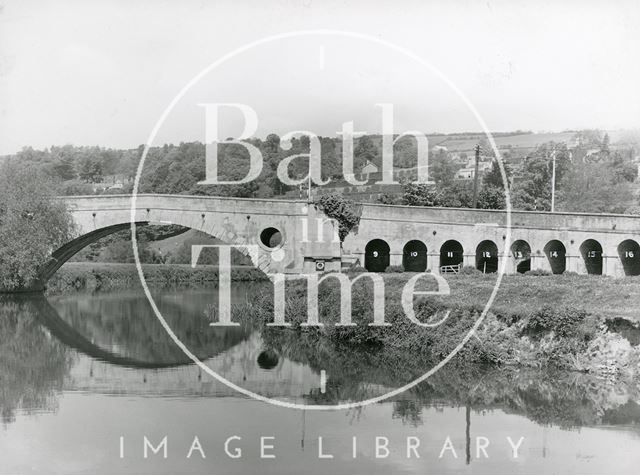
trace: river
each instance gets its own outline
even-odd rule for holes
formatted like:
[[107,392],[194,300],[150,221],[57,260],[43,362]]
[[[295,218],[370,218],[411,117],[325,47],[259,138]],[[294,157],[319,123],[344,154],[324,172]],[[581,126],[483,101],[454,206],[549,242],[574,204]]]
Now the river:
[[[86,474],[271,473],[599,473],[637,473],[640,462],[640,412],[638,388],[577,374],[521,369],[445,368],[418,387],[385,401],[356,408],[318,412],[278,407],[253,399],[224,385],[199,367],[167,336],[141,290],[6,298],[0,302],[0,406],[2,417],[0,436],[0,474]],[[211,328],[205,310],[216,302],[215,288],[152,290],[159,308],[180,340],[209,368],[232,383],[260,395],[294,404],[337,404],[381,395],[418,375],[415,369],[408,370],[411,354],[401,358],[376,355],[377,349],[340,349],[302,340],[284,329],[278,337],[250,326]],[[257,290],[254,283],[233,285],[233,302],[249,302]],[[166,437],[166,459],[160,443]]]

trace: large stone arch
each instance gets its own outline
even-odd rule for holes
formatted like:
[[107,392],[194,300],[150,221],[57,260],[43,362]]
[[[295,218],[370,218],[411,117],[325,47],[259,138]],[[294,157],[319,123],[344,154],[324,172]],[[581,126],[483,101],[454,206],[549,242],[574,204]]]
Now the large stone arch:
[[[46,283],[55,273],[58,269],[72,257],[86,247],[105,237],[123,230],[132,228],[130,223],[121,223],[103,227],[79,236],[53,252],[49,261],[42,266],[39,271],[36,287],[43,287]],[[147,226],[148,222],[137,222],[135,226]]]
[[[203,232],[227,244],[240,246],[237,251],[250,256],[249,248],[241,246],[253,245],[257,252],[253,261],[255,266],[266,273],[283,271],[288,268],[303,266],[300,248],[296,244],[300,239],[295,221],[297,215],[288,216],[286,209],[277,210],[279,214],[269,215],[257,205],[254,211],[252,200],[246,210],[236,206],[228,206],[229,200],[220,200],[230,209],[223,209],[218,205],[219,211],[199,210],[186,201],[183,207],[173,203],[165,204],[161,207],[150,207],[161,203],[150,202],[147,195],[135,213],[135,226],[160,225],[177,225]],[[70,209],[76,224],[76,238],[52,252],[50,259],[41,266],[38,277],[29,289],[38,291],[44,289],[47,282],[63,264],[79,251],[102,238],[114,233],[131,228],[130,197],[126,197],[121,206],[116,207],[103,204],[110,202],[104,197],[80,197],[94,206],[88,209]],[[278,232],[281,243],[272,247],[268,241],[272,241],[273,229]],[[265,244],[261,238],[268,229],[268,238]],[[275,259],[272,255],[273,251],[283,249]],[[171,201],[176,200],[180,205],[181,197],[171,197]],[[160,194],[157,199],[161,201],[164,197]]]
[[[51,257],[39,270],[37,280],[30,290],[40,290],[44,288],[47,282],[58,270],[62,266],[81,250],[105,237],[118,232],[131,229],[131,222],[125,222],[102,227],[81,235],[51,253]],[[273,234],[272,230],[280,230],[272,226],[267,227],[260,231],[254,239],[244,239],[236,235],[228,229],[214,228],[213,233],[210,228],[203,227],[194,227],[179,223],[164,220],[159,222],[137,221],[135,227],[143,227],[151,225],[174,224],[204,232],[227,244],[234,245],[254,245],[258,251],[257,258],[252,262],[259,269],[269,273],[271,261],[271,251],[277,249],[279,245],[272,246],[262,242],[265,231],[269,231],[268,241],[272,241]],[[241,246],[237,250],[248,257],[250,253],[248,248]]]

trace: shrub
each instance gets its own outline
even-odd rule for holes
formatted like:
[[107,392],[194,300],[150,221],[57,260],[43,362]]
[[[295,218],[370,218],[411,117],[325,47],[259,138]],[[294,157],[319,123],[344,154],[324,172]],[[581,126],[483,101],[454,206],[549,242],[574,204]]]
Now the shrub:
[[316,204],[325,214],[328,218],[335,219],[339,224],[339,238],[342,243],[346,236],[354,229],[358,226],[362,210],[361,206],[337,193],[331,194],[323,195],[317,200]]
[[387,273],[401,273],[405,271],[403,266],[393,265],[391,265],[387,267],[385,271]]
[[356,274],[368,272],[367,271],[365,268],[358,264],[355,264],[347,269],[347,272]]
[[460,270],[460,274],[465,275],[469,275],[482,274],[482,272],[476,268],[472,266],[465,266]]
[[[580,339],[589,339],[589,335],[595,331],[595,324],[593,329],[583,325],[587,319],[588,314],[585,310],[570,308],[563,308],[555,309],[550,306],[545,306],[529,315],[524,325],[524,333],[534,335],[540,335],[546,333],[552,332],[561,337],[567,337],[571,336]],[[595,317],[591,321],[596,322]]]
[[549,276],[553,274],[550,271],[542,269],[534,269],[528,271],[524,273],[524,275],[531,276]]

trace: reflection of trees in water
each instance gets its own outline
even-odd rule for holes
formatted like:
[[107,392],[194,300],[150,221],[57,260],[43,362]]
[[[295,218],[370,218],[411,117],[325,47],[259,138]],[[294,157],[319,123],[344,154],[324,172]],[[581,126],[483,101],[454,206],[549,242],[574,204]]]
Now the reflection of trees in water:
[[57,393],[62,390],[63,384],[72,364],[72,355],[68,348],[53,338],[39,323],[33,308],[27,299],[2,297],[0,301],[0,407],[3,424],[7,424],[15,420],[16,411],[20,410],[30,413],[44,410],[53,411],[57,409]]
[[[495,409],[525,416],[536,423],[570,428],[595,425],[606,422],[620,421],[628,423],[640,420],[639,406],[633,403],[620,406],[619,394],[626,394],[631,401],[640,399],[640,389],[637,385],[620,382],[615,385],[592,376],[580,373],[507,367],[496,367],[462,364],[455,359],[422,383],[406,392],[394,404],[394,416],[413,426],[422,424],[422,411],[425,406],[452,405],[467,406],[476,411]],[[382,394],[381,387],[396,388],[422,375],[435,362],[409,352],[388,350],[381,347],[367,347],[341,346],[315,334],[297,331],[267,330],[262,333],[266,345],[291,360],[309,365],[316,371],[325,370],[329,376],[325,393],[314,391],[308,395],[309,402],[316,404],[334,404],[346,401],[361,400]]]
[[392,417],[395,419],[402,419],[403,424],[412,426],[413,428],[423,424],[423,419],[422,414],[423,406],[418,401],[407,399],[394,401],[393,408],[393,413]]

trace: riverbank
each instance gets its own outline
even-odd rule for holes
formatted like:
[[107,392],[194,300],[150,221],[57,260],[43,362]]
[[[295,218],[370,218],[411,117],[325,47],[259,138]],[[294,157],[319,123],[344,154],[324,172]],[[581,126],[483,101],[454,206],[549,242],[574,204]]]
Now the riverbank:
[[[640,371],[640,330],[636,310],[640,308],[639,279],[618,280],[578,275],[556,276],[506,276],[493,304],[476,330],[472,332],[494,287],[495,276],[477,275],[459,275],[446,278],[452,293],[447,296],[420,296],[413,301],[417,318],[422,322],[434,323],[433,328],[420,327],[407,319],[401,304],[402,289],[409,278],[406,274],[385,274],[385,320],[390,326],[370,327],[375,304],[372,287],[359,281],[352,292],[353,326],[334,325],[340,321],[340,298],[338,285],[334,283],[323,285],[319,292],[319,314],[324,327],[300,326],[307,318],[304,288],[294,284],[287,291],[286,321],[293,324],[286,337],[282,329],[264,328],[265,337],[274,339],[274,346],[287,349],[286,338],[307,343],[309,350],[327,345],[349,349],[349,355],[359,354],[353,348],[363,348],[362,355],[367,360],[382,354],[380,364],[391,364],[398,368],[404,367],[408,356],[411,361],[420,361],[420,367],[425,368],[444,359],[469,335],[468,340],[452,361],[453,364],[484,364],[492,366],[517,366],[537,368],[553,368],[584,372],[610,379],[636,380]],[[267,323],[273,320],[273,296],[265,293],[237,312],[237,318]]]
[[[636,378],[640,371],[640,278],[615,279],[606,277],[575,275],[510,275],[504,277],[495,299],[484,319],[455,358],[457,363],[544,368],[549,367],[590,373],[607,378]],[[254,268],[234,268],[231,277],[237,281],[265,281],[265,287],[251,302],[234,309],[234,319],[261,326],[267,339],[274,337],[274,346],[281,346],[282,339],[293,338],[299,343],[305,341],[310,349],[326,345],[352,349],[359,347],[367,359],[382,351],[384,362],[405,362],[408,354],[422,365],[438,361],[450,354],[469,333],[481,314],[495,286],[496,275],[475,274],[446,276],[451,295],[421,296],[414,299],[417,319],[424,322],[436,323],[449,312],[447,320],[431,328],[420,327],[406,317],[401,304],[402,290],[413,273],[381,273],[385,283],[385,320],[392,326],[371,328],[374,304],[373,288],[364,278],[354,285],[352,303],[354,327],[335,326],[340,318],[340,293],[337,279],[329,279],[319,288],[319,314],[324,327],[299,326],[307,319],[306,284],[298,280],[287,284],[286,319],[293,324],[291,331],[264,326],[273,320],[273,292],[264,274]],[[64,266],[49,283],[48,293],[57,293],[78,290],[92,291],[141,288],[135,265],[125,264],[71,263]],[[143,269],[149,286],[159,287],[215,285],[218,278],[217,267],[198,266],[194,269],[187,265],[144,265]],[[415,290],[435,290],[435,279],[426,278]]]
[[[597,276],[569,274],[565,275],[504,275],[491,308],[492,312],[499,316],[518,315],[549,304],[581,310],[610,318],[621,317],[640,323],[640,277],[627,277],[619,279]],[[142,288],[135,264],[98,263],[94,262],[69,262],[62,266],[47,284],[48,291],[56,293],[78,290],[108,290],[120,288]],[[149,285],[160,286],[216,284],[218,280],[218,266],[198,265],[195,269],[188,265],[174,264],[142,264],[144,274]],[[444,302],[449,301],[472,308],[484,308],[496,284],[496,274],[447,274],[446,279],[451,291],[451,297],[435,297],[436,301]],[[387,273],[382,275],[385,282],[387,297],[399,297],[406,282],[414,273]],[[234,266],[231,279],[238,281],[268,281],[266,275],[253,267]],[[350,279],[354,278],[356,274],[350,274]],[[418,285],[417,291],[424,288]],[[425,289],[436,289],[432,286]]]
[[[133,289],[142,288],[137,269],[134,264],[103,263],[89,262],[66,262],[47,283],[47,293],[53,294],[76,291],[96,291],[113,290],[122,288]],[[141,264],[147,285],[158,287],[169,287],[183,285],[215,285],[218,281],[218,266],[200,265],[193,269],[190,265],[174,264]],[[254,267],[234,266],[231,272],[232,280],[246,282],[261,281],[266,280],[265,274]]]

